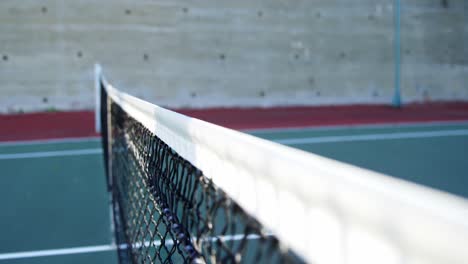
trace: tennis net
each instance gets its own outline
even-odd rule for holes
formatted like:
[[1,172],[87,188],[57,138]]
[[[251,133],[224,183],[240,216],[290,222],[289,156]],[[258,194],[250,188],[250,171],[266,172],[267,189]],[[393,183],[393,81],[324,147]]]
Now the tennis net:
[[384,263],[460,263],[468,258],[464,245],[468,245],[468,208],[466,200],[321,157],[283,146],[175,113],[119,91],[107,82],[101,73],[101,68],[96,66],[96,88],[98,92],[99,115],[108,187],[111,195],[113,218],[118,255],[121,263]]

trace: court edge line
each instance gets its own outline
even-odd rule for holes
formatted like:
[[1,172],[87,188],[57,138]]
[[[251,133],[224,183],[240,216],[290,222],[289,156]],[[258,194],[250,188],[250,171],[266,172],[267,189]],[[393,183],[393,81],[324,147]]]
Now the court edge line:
[[0,154],[0,160],[19,159],[35,158],[52,157],[74,156],[89,155],[102,154],[102,149],[98,148],[93,148],[95,149],[88,149],[68,150],[58,151],[36,152],[17,153],[11,154]]
[[[248,133],[275,133],[305,130],[310,131],[334,130],[356,128],[383,128],[381,129],[400,127],[429,127],[445,125],[468,125],[468,121],[462,120],[458,121],[438,121],[416,122],[399,122],[393,123],[371,124],[362,124],[340,125],[330,125],[310,126],[288,127],[249,129],[240,129],[240,131]],[[91,136],[89,137],[78,137],[64,138],[44,139],[32,140],[10,141],[4,141],[0,142],[0,147],[7,146],[32,145],[48,144],[71,143],[75,143],[99,141],[102,138],[98,136]]]
[[[270,140],[280,144],[290,145],[307,144],[314,144],[338,142],[368,141],[379,140],[406,139],[441,137],[452,136],[463,136],[468,135],[468,130],[458,129],[460,130],[450,130],[413,132],[393,133],[371,134],[350,135],[338,136],[311,137],[303,138],[273,139]],[[98,148],[92,149],[69,150],[59,151],[37,152],[6,154],[0,154],[0,160],[17,159],[34,158],[51,157],[74,156],[87,155],[102,154],[102,149]]]
[[464,136],[468,135],[468,129],[460,130],[444,130],[438,131],[416,132],[391,133],[373,134],[348,135],[340,136],[333,136],[315,137],[301,138],[279,139],[273,139],[274,142],[287,145],[312,144],[328,143],[337,142],[345,142],[368,141],[382,140],[405,139],[430,138],[437,137],[460,136]]
[[0,253],[0,260],[16,259],[25,258],[41,257],[50,256],[65,255],[78,254],[98,252],[116,250],[118,246],[114,245],[98,245],[94,246],[74,247],[71,248],[51,249],[46,250],[30,251],[17,252],[7,253]]
[[369,124],[355,124],[333,125],[304,126],[294,127],[286,127],[282,128],[280,127],[252,129],[241,129],[240,131],[247,133],[278,133],[285,132],[306,131],[304,132],[313,131],[329,131],[345,129],[381,129],[400,128],[409,127],[407,128],[429,127],[443,126],[460,125],[468,125],[468,120],[456,120],[454,121],[438,121],[416,122],[395,122],[391,123]]
[[[42,257],[51,256],[66,255],[79,254],[99,252],[116,250],[119,249],[123,250],[128,248],[128,244],[122,244],[118,245],[114,244],[107,245],[98,245],[92,246],[74,247],[68,248],[54,249],[31,251],[14,252],[6,253],[0,253],[0,260],[16,259],[27,258]],[[203,240],[214,242],[219,238],[228,241],[236,241],[244,239],[244,234],[236,234],[234,235],[228,235],[216,237],[210,237]],[[161,240],[157,240],[152,242],[148,241],[141,243],[137,243],[133,244],[133,247],[152,246],[161,246]],[[258,239],[261,237],[259,235],[251,234],[246,237],[248,239]],[[172,240],[165,243],[166,245],[175,244]],[[191,239],[196,241],[196,238]]]
[[102,138],[98,136],[93,136],[89,137],[81,137],[63,138],[47,139],[37,140],[33,140],[11,141],[6,141],[0,142],[0,147],[6,146],[10,146],[31,145],[51,144],[68,143],[76,143],[91,142],[98,141]]

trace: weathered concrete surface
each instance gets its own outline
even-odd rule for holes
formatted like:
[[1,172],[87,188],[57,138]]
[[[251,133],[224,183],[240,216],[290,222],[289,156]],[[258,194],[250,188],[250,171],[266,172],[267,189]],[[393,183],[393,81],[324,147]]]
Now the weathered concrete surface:
[[467,100],[468,94],[468,1],[436,1],[412,0],[407,2],[403,9],[402,22],[402,81],[403,93],[405,97],[425,100],[438,99],[460,99]]
[[[239,0],[235,1],[201,0],[196,1],[128,0],[44,0],[1,0],[0,8],[0,112],[51,109],[89,109],[93,107],[93,64],[100,61],[108,78],[118,87],[151,101],[170,106],[281,105],[390,102],[394,88],[393,19],[392,1],[384,0],[289,0]],[[402,18],[402,90],[404,101],[468,99],[468,0],[448,0],[447,6],[440,0],[409,0],[404,2]]]

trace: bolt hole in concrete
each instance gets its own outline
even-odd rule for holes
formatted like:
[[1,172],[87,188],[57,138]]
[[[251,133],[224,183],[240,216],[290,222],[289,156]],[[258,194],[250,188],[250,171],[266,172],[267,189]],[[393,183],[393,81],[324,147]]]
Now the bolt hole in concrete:
[[143,59],[144,61],[148,61],[149,59],[149,55],[147,54],[143,54]]
[[126,15],[130,15],[131,14],[131,10],[130,9],[126,9],[125,12]]
[[225,54],[220,54],[219,57],[221,60],[225,60],[226,57]]
[[198,95],[194,92],[191,92],[190,95],[193,99],[195,97]]
[[311,76],[308,80],[309,85],[313,86],[315,83],[315,79],[312,77]]
[[186,7],[182,8],[182,9],[184,13],[188,13],[189,9]]
[[47,103],[48,102],[48,98],[47,97],[43,97],[42,100],[43,103]]
[[8,56],[7,55],[3,55],[2,58],[3,61],[8,61]]
[[441,0],[441,3],[442,7],[447,8],[449,7],[449,1],[447,0]]
[[83,56],[82,52],[80,51],[77,52],[77,57],[80,58]]
[[45,12],[46,14],[48,10],[47,7],[43,6],[41,9],[41,12],[45,14]]
[[258,11],[257,13],[258,17],[262,17],[263,16],[263,12],[262,11]]
[[260,97],[265,97],[266,94],[265,91],[260,91],[259,94]]

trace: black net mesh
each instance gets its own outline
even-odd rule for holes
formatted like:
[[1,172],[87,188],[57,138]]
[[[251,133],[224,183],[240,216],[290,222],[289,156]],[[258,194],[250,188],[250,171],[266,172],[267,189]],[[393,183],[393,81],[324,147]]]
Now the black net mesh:
[[[106,164],[110,164],[108,174],[108,181],[112,194],[116,237],[120,262],[147,263],[293,263],[302,262],[293,253],[283,248],[276,238],[265,230],[260,223],[250,216],[222,191],[218,188],[199,170],[183,158],[140,123],[125,113],[121,107],[108,99],[105,89],[102,89],[102,118],[103,142]],[[106,114],[109,107],[111,111],[110,115]]]

